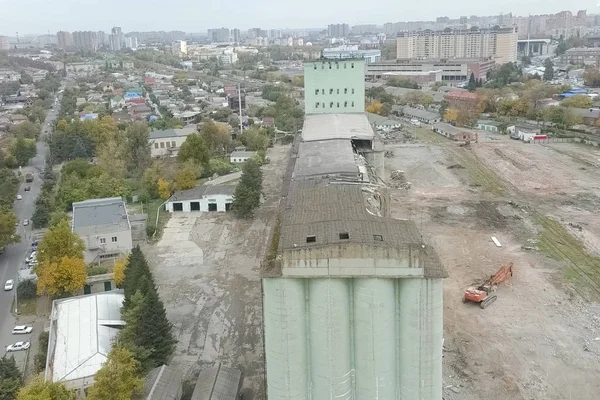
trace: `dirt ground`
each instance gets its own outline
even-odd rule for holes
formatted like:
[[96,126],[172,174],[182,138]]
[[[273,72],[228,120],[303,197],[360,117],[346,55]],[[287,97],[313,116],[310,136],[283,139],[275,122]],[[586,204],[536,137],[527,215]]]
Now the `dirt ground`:
[[201,369],[212,365],[217,361],[244,371],[244,389],[250,389],[259,400],[265,398],[261,286],[259,276],[260,264],[273,222],[273,210],[278,204],[282,181],[290,146],[279,146],[269,150],[270,164],[263,166],[264,182],[263,186],[264,202],[252,221],[240,221],[230,214],[187,214],[181,213],[173,214],[166,226],[161,240],[155,246],[148,246],[144,249],[151,264],[168,317],[174,325],[174,332],[179,342],[172,364],[184,372],[188,381],[193,382]]
[[[570,143],[535,145],[507,139],[483,140],[467,149],[445,140],[440,141],[434,132],[419,130],[417,142],[412,144],[388,144],[385,149],[393,149],[394,157],[386,159],[386,171],[402,170],[412,186],[409,190],[396,189],[392,191],[392,216],[413,219],[421,229],[425,240],[435,246],[449,273],[444,290],[444,396],[445,400],[528,399],[598,399],[600,391],[600,260],[600,149]],[[480,283],[507,262],[514,262],[514,277],[498,288],[498,300],[483,311],[474,303],[463,304],[461,300],[466,287]],[[503,247],[498,247],[490,240],[494,235]]]

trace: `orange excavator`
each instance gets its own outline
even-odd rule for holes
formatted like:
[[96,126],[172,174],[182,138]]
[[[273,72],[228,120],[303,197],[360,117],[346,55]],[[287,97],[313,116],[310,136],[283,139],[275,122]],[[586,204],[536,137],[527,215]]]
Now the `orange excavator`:
[[496,295],[491,293],[495,291],[497,285],[503,282],[513,275],[513,262],[504,265],[493,275],[481,285],[477,287],[470,287],[464,292],[463,303],[470,301],[479,303],[481,308],[484,309],[491,304],[497,299]]

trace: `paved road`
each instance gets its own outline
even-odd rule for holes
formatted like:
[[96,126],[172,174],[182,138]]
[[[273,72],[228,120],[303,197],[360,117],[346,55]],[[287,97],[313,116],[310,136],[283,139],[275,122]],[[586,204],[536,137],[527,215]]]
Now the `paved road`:
[[[40,192],[42,182],[39,176],[43,171],[45,166],[45,158],[49,149],[43,139],[37,142],[37,156],[31,160],[28,166],[22,169],[23,175],[29,172],[34,173],[34,182],[21,184],[18,193],[23,196],[23,200],[15,200],[14,210],[19,222],[17,232],[21,237],[20,243],[7,246],[3,254],[0,255],[0,356],[4,355],[4,350],[7,345],[20,341],[27,340],[37,336],[40,332],[34,331],[32,335],[12,335],[12,329],[19,320],[15,319],[13,302],[16,290],[4,291],[4,283],[10,279],[15,279],[15,289],[18,269],[25,267],[25,259],[31,251],[32,225],[23,226],[23,219],[31,220],[35,206],[35,201]],[[57,117],[58,111],[58,103],[56,103],[53,110],[49,111],[42,129],[42,138],[45,136],[51,125]],[[18,362],[24,362],[25,351],[13,353]],[[31,190],[27,192],[23,190],[25,186],[30,186]]]

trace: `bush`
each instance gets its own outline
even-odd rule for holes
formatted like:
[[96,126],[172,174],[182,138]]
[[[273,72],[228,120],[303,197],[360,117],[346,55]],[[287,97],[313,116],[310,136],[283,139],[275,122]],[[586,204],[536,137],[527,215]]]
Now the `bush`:
[[210,175],[211,175],[215,173],[221,176],[221,175],[225,175],[231,172],[233,167],[232,166],[229,162],[222,160],[216,159],[212,159],[209,161],[209,165]]
[[39,346],[38,351],[34,359],[34,364],[35,372],[39,374],[40,373],[45,370],[49,339],[49,332],[42,332],[39,336]]
[[32,280],[25,280],[20,282],[19,283],[17,289],[18,295],[20,299],[33,299],[37,297],[37,283]]
[[92,267],[88,267],[87,271],[87,275],[89,276],[93,276],[106,274],[108,273],[108,269],[105,267],[96,266]]

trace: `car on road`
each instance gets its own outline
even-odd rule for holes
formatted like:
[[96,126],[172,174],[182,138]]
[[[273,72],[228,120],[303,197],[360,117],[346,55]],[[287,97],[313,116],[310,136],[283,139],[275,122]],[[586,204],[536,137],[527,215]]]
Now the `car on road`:
[[23,196],[22,198],[22,195],[18,194],[16,197],[17,200],[22,200]]
[[6,281],[4,288],[5,291],[9,291],[13,289],[14,285],[14,280],[12,279]]
[[23,222],[23,226],[27,226],[29,225],[29,221],[28,219],[24,219]]
[[26,192],[31,190],[31,187],[30,186],[26,186],[24,189],[25,192],[26,190]]
[[25,262],[28,264],[33,262],[37,261],[37,253],[35,250],[27,257]]
[[34,327],[22,325],[20,326],[15,326],[12,331],[13,334],[29,334],[32,332],[33,328]]
[[6,349],[7,352],[16,351],[27,350],[30,346],[30,342],[17,342],[17,343],[7,346]]

